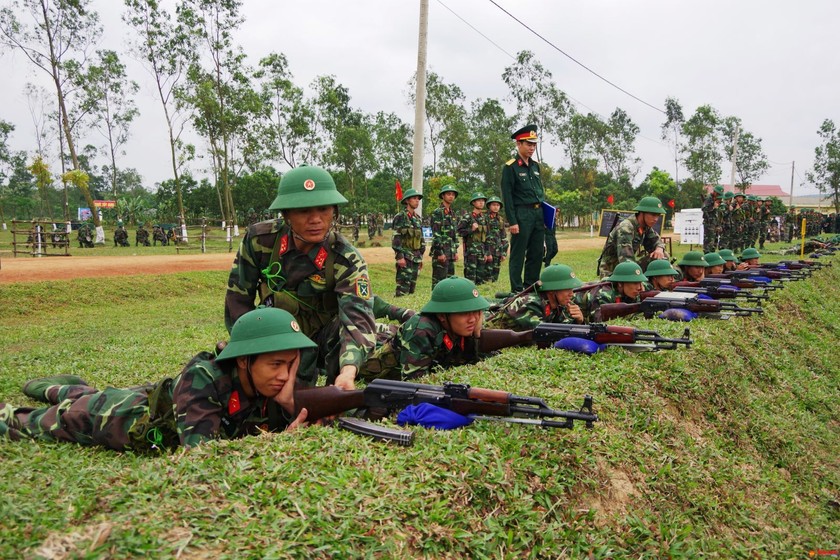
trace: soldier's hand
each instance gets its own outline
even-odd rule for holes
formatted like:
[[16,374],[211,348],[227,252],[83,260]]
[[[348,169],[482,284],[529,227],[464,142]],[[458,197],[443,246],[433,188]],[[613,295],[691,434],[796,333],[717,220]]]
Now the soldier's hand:
[[438,262],[443,264],[447,262],[447,258],[446,255],[440,255],[436,258]]
[[305,408],[303,408],[295,419],[286,429],[286,431],[293,431],[299,428],[306,427],[310,424],[306,420],[308,416],[308,410]]
[[487,255],[486,257],[485,255],[484,262],[487,263],[488,263],[492,262],[493,258],[492,255]]
[[406,262],[405,258],[401,258],[396,261],[396,263],[397,267],[401,268],[405,268],[406,266]]
[[342,367],[340,372],[335,381],[334,385],[339,388],[350,391],[355,389],[356,366],[351,365],[347,365]]
[[421,261],[422,262],[418,263],[418,271],[422,270],[423,266],[423,262]]
[[289,365],[289,375],[283,387],[272,399],[277,403],[287,412],[292,415],[295,409],[294,398],[294,391],[296,383],[297,374],[300,363],[300,355],[299,352],[297,356]]
[[657,247],[653,252],[649,254],[649,257],[654,260],[659,259],[666,259],[664,251],[661,247]]
[[567,306],[567,309],[570,315],[578,324],[582,324],[584,321],[583,315],[580,307],[571,301]]
[[519,225],[517,224],[513,224],[515,225],[511,225],[509,229],[510,233],[513,235],[519,234]]

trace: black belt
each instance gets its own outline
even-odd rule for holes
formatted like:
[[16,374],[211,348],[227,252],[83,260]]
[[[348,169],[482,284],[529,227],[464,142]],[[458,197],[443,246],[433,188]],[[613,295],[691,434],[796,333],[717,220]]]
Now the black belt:
[[516,207],[537,209],[541,207],[540,203],[530,203],[528,204],[524,204],[516,205],[518,206]]

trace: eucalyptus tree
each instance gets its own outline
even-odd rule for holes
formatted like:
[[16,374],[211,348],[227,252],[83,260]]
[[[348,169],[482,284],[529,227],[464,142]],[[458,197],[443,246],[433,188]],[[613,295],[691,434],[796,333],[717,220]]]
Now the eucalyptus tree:
[[[437,175],[438,166],[449,143],[462,141],[464,128],[464,120],[465,112],[464,108],[465,96],[460,87],[453,83],[447,83],[441,76],[434,72],[428,72],[426,78],[425,125],[426,145],[431,152],[431,175]],[[413,106],[415,102],[415,92],[416,74],[409,82],[409,104]],[[448,155],[456,158],[460,147],[452,146]]]
[[504,163],[514,154],[514,145],[509,135],[514,126],[514,118],[506,113],[500,102],[495,99],[479,100],[472,102],[467,122],[469,127],[470,140],[467,144],[470,150],[470,156],[471,176],[486,190],[498,193],[500,188],[502,169]]
[[723,158],[722,141],[719,131],[722,120],[718,112],[709,105],[702,105],[696,109],[695,113],[682,124],[680,131],[685,139],[685,143],[680,146],[680,151],[684,156],[684,164],[694,179],[705,184],[718,181],[722,173],[721,163]]
[[680,136],[680,132],[685,122],[682,106],[676,98],[668,97],[665,101],[665,109],[666,119],[661,126],[661,138],[670,144],[674,152],[674,159],[675,183],[679,185],[679,171],[681,147]]
[[[0,42],[5,46],[22,52],[32,65],[49,75],[55,89],[64,142],[66,142],[74,171],[80,171],[73,126],[79,121],[77,117],[71,117],[68,97],[71,93],[65,69],[74,55],[79,59],[72,62],[78,67],[84,66],[87,53],[98,41],[102,30],[97,13],[90,8],[90,0],[13,0],[7,7],[0,9]],[[93,199],[84,181],[77,182],[90,208],[94,208]],[[93,212],[93,220],[97,230],[97,242],[104,242],[104,235],[97,213]],[[19,20],[18,13],[28,17],[26,22]]]
[[12,171],[12,155],[8,146],[8,138],[15,128],[13,124],[0,119],[0,222],[5,226],[4,202],[7,194],[6,182]]
[[606,122],[595,115],[589,115],[589,123],[592,134],[592,144],[593,150],[603,162],[605,171],[612,176],[614,181],[618,182],[631,183],[638,172],[639,158],[635,156],[635,142],[640,129],[623,109],[616,108]]
[[179,92],[185,88],[187,69],[195,57],[195,36],[185,30],[179,21],[174,22],[171,14],[163,8],[158,0],[123,0],[127,9],[122,18],[135,32],[130,49],[143,63],[152,76],[164,116],[167,128],[171,166],[179,215],[182,225],[185,221],[185,211],[180,178],[186,164],[194,157],[194,147],[181,140],[187,121],[188,114]]
[[840,132],[831,119],[825,119],[817,132],[821,140],[821,144],[815,148],[815,157],[812,169],[806,175],[807,179],[816,185],[819,191],[824,195],[831,197],[835,212],[840,214]]
[[725,155],[731,161],[736,127],[740,130],[737,141],[736,160],[736,171],[739,181],[734,187],[743,192],[763,175],[770,167],[767,158],[762,149],[762,139],[756,137],[750,132],[744,130],[739,117],[727,117],[721,121],[720,131]]
[[413,140],[413,131],[412,126],[404,121],[398,115],[379,111],[371,118],[373,156],[375,161],[374,168],[376,172],[385,174],[394,180],[402,180],[408,183],[412,174]]

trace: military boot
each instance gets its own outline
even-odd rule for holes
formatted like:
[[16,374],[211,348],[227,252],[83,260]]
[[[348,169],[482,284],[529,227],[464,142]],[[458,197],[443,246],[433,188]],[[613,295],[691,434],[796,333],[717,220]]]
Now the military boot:
[[68,374],[66,375],[59,375],[31,380],[26,383],[23,388],[23,393],[31,398],[39,401],[49,403],[49,401],[46,396],[46,391],[50,386],[65,385],[76,385],[89,386],[86,382],[78,376]]

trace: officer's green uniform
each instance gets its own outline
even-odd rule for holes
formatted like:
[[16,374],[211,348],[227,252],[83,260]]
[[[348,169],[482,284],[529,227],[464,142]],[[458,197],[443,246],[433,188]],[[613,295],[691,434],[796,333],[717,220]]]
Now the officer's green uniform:
[[[447,208],[443,204],[433,211],[431,217],[432,239],[430,252],[432,261],[432,290],[438,282],[455,274],[455,261],[459,245],[457,227],[458,218],[452,208]],[[440,196],[447,192],[454,192],[457,198],[458,190],[452,185],[445,185],[440,192]],[[437,259],[441,256],[446,256],[446,261],[442,263]]]
[[[518,155],[506,162],[502,170],[501,190],[505,213],[509,226],[519,226],[519,234],[511,234],[509,266],[510,292],[517,293],[538,280],[544,257],[545,229],[541,204],[545,199],[544,189],[541,183],[539,163],[532,158],[526,162]],[[517,141],[538,142],[536,125],[528,125],[517,131],[510,137]]]
[[[403,211],[396,215],[393,220],[393,230],[392,247],[395,253],[395,260],[405,259],[405,267],[396,266],[396,296],[414,293],[425,250],[425,242],[422,232],[422,219],[406,206]],[[422,200],[422,195],[413,189],[407,189],[400,202],[405,203],[408,198],[419,196]]]
[[[488,276],[486,270],[493,264],[486,259],[491,256],[488,241],[488,226],[486,213],[474,207],[472,211],[465,213],[457,225],[458,233],[462,236],[464,244],[464,276],[478,285],[482,284]],[[469,203],[482,199],[486,201],[487,197],[478,191],[472,197]]]
[[97,445],[120,451],[153,452],[180,446],[193,447],[213,439],[232,439],[265,431],[282,431],[295,419],[271,398],[260,395],[250,379],[252,397],[248,396],[231,359],[239,356],[313,347],[314,343],[302,335],[291,314],[275,309],[258,309],[244,316],[234,327],[227,347],[216,357],[208,352],[201,352],[193,358],[178,376],[154,384],[131,389],[107,388],[101,391],[89,386],[79,377],[66,375],[29,381],[24,388],[25,395],[53,406],[38,408],[22,408],[0,403],[0,435],[15,440],[30,438],[45,441],[63,441],[92,446]]
[[[300,383],[312,385],[317,380],[306,376],[317,371],[314,365],[325,367],[328,383],[332,382],[344,365],[355,365],[358,369],[375,343],[375,325],[372,306],[372,288],[365,261],[354,247],[339,233],[329,233],[326,239],[305,254],[298,250],[290,227],[277,221],[263,221],[248,228],[235,259],[229,278],[225,302],[225,323],[229,330],[237,318],[255,307],[256,297],[262,304],[287,310],[295,316],[304,333],[318,344],[319,348],[302,352]],[[272,211],[342,204],[347,201],[337,190],[329,173],[317,167],[302,166],[286,173],[280,181],[277,197],[271,206]]]
[[509,246],[504,219],[502,213],[490,211],[489,204],[494,202],[499,203],[503,209],[503,202],[497,197],[493,196],[488,199],[487,204],[488,206],[486,215],[488,228],[487,239],[488,248],[493,259],[489,266],[485,267],[485,271],[488,276],[483,280],[486,282],[494,282],[498,280],[502,261],[506,257]]
[[552,309],[545,292],[578,288],[583,285],[569,266],[557,264],[546,267],[540,275],[540,285],[536,292],[514,296],[513,300],[504,302],[498,311],[489,311],[485,325],[489,328],[510,329],[516,331],[532,330],[541,323],[555,323],[570,324],[576,322],[565,307]]
[[648,255],[658,248],[666,249],[664,243],[657,232],[652,228],[646,228],[638,219],[638,212],[665,214],[660,200],[654,197],[644,197],[634,209],[637,215],[621,221],[609,234],[605,243],[600,259],[599,274],[602,278],[611,275],[618,264],[628,261],[636,262],[645,267],[650,260]]

